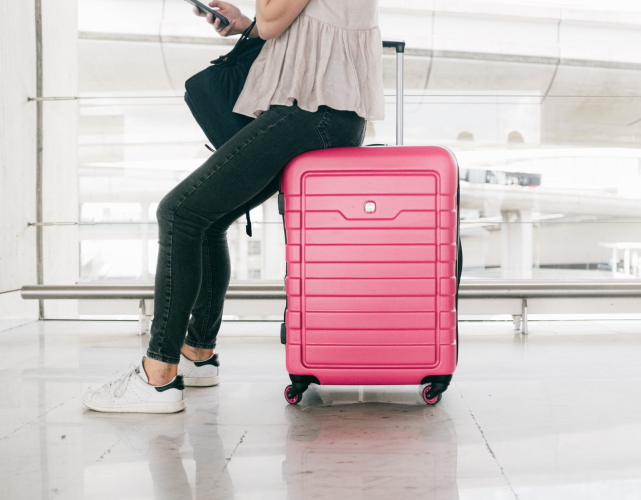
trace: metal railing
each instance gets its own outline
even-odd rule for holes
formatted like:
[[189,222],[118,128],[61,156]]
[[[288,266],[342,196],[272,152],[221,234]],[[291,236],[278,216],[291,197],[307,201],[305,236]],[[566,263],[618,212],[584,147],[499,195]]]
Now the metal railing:
[[[22,299],[118,299],[122,300],[133,299],[141,300],[154,298],[154,283],[144,284],[108,284],[97,283],[93,284],[58,285],[42,285],[24,286],[21,290]],[[280,281],[235,281],[231,282],[226,295],[227,300],[251,299],[256,300],[285,300],[284,282]]]
[[[516,299],[521,301],[521,315],[514,315],[515,325],[524,334],[528,334],[528,299],[611,298],[641,298],[641,280],[603,281],[483,280],[462,280],[459,292],[459,299]],[[85,299],[100,300],[104,299],[139,300],[140,335],[147,333],[150,324],[151,314],[147,307],[146,300],[154,299],[154,284],[106,284],[98,283],[54,286],[50,285],[35,285],[22,287],[21,292],[22,299]],[[278,300],[282,301],[286,298],[283,281],[233,281],[227,291],[226,300]]]
[[522,281],[510,280],[474,280],[470,281],[462,281],[459,291],[459,299],[519,299],[521,303],[521,313],[520,318],[515,315],[515,326],[520,327],[522,334],[528,334],[528,299],[536,299],[553,298],[558,299],[579,298],[641,298],[641,281],[562,281],[526,280]]

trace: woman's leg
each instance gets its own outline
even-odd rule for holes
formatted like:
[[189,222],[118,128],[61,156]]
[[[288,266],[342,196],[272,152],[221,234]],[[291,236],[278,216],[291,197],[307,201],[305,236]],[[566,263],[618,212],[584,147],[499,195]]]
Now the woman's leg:
[[262,204],[278,191],[279,185],[279,176],[277,176],[256,196],[246,204],[227,214],[209,227],[205,232],[203,239],[203,277],[199,293],[195,304],[192,310],[186,339],[182,351],[190,360],[199,361],[209,358],[213,353],[216,337],[221,325],[224,300],[229,283],[231,271],[227,239],[227,229],[246,212]]
[[159,228],[159,250],[156,281],[154,320],[152,324],[148,358],[160,362],[145,364],[151,384],[159,384],[175,375],[176,367],[161,366],[166,364],[177,365],[190,315],[201,286],[202,270],[203,234],[213,223],[242,206],[257,195],[276,177],[287,162],[303,152],[330,147],[355,145],[362,140],[364,121],[353,113],[337,111],[324,107],[313,113],[302,110],[296,106],[273,106],[228,141],[198,169],[171,191],[160,203],[157,212]]

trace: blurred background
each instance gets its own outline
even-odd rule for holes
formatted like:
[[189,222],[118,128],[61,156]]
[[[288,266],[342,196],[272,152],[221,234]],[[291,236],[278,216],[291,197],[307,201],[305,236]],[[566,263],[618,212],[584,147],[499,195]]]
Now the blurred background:
[[[464,277],[491,279],[625,280],[641,276],[641,34],[641,3],[627,0],[579,0],[523,2],[516,0],[379,0],[382,37],[406,39],[405,144],[436,144],[453,149],[460,163],[462,236],[465,259]],[[31,141],[37,134],[42,148],[19,154],[41,169],[12,172],[6,166],[20,158],[3,155],[3,252],[11,264],[3,273],[3,290],[16,291],[23,285],[36,282],[36,272],[44,284],[153,282],[157,251],[156,207],[161,198],[208,157],[207,142],[183,100],[185,80],[231,48],[234,40],[221,38],[181,0],[60,0],[35,3],[42,11],[42,46],[37,61],[15,61],[17,84],[1,97],[5,141]],[[283,230],[275,197],[253,212],[254,238],[246,237],[243,219],[228,232],[235,280],[281,280],[285,273]],[[129,310],[117,301],[106,303],[45,300],[44,318],[122,317]],[[394,143],[395,55],[389,52],[384,60],[387,120],[369,123],[365,143]],[[34,43],[31,19],[22,12],[33,5],[6,5],[1,8],[18,20],[8,30],[23,30],[25,43]],[[32,113],[36,104],[43,120],[23,130],[12,128],[11,113]],[[4,299],[6,313],[33,314],[36,302]],[[33,239],[41,238],[41,260],[36,270]],[[235,1],[247,15],[253,16],[253,1]],[[30,65],[41,68],[41,85],[31,72]],[[34,203],[35,185],[41,186],[40,201]]]

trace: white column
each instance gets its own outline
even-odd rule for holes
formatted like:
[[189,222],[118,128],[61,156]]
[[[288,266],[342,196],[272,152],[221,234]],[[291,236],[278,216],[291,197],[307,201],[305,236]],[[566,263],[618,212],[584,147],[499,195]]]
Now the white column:
[[150,281],[149,266],[149,235],[150,229],[148,213],[149,215],[149,201],[144,200],[141,204],[142,205],[140,230],[141,240],[141,253],[142,251],[141,260],[142,267],[141,276],[141,280],[146,281]]
[[501,227],[502,252],[501,255],[501,277],[505,279],[528,279],[532,277],[533,257],[533,235],[532,212],[528,210],[502,212],[503,218],[503,223]]
[[[79,221],[78,177],[78,102],[74,100],[48,101],[43,103],[43,136],[42,187],[43,221]],[[77,19],[77,0],[57,0],[53,2],[42,0],[42,47],[43,93],[45,97],[65,97],[78,95]],[[77,226],[50,226],[43,228],[43,274],[44,284],[75,284],[79,279],[79,239]],[[73,300],[46,300],[44,314],[46,319],[78,317],[78,303]]]

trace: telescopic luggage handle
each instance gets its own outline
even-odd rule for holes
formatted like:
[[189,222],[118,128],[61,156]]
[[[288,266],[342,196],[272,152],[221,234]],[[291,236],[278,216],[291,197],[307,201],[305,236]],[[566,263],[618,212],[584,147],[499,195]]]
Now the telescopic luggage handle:
[[396,50],[397,58],[397,64],[396,115],[396,145],[402,145],[404,132],[403,128],[404,120],[404,62],[405,40],[383,40],[383,48],[393,48]]

